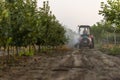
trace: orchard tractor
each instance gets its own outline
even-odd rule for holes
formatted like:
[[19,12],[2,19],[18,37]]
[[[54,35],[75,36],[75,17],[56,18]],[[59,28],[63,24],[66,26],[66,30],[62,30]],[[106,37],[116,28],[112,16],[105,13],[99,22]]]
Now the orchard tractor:
[[79,37],[80,35],[79,40],[79,48],[85,47],[89,47],[90,49],[94,48],[94,39],[92,34],[90,34],[90,26],[88,25],[82,25],[78,26],[79,28],[78,33],[79,31]]

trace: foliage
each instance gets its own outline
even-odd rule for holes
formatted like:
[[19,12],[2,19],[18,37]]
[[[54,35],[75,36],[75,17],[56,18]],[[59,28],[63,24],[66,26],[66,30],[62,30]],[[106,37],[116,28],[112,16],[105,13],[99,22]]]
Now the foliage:
[[39,24],[38,30],[41,32],[38,34],[42,36],[38,36],[37,41],[37,45],[49,45],[53,46],[63,44],[66,42],[65,33],[65,31],[63,27],[56,19],[56,18],[52,13],[52,11],[50,11],[50,8],[48,0],[46,3],[45,1],[42,8],[40,8],[39,15],[40,13],[40,18],[39,19],[41,23],[42,24]]
[[102,22],[97,22],[97,24],[94,24],[91,28],[91,32],[94,36],[96,41],[98,42],[102,40],[104,38],[110,33],[113,32],[112,27],[111,29],[111,24],[109,22],[101,21]]
[[[107,3],[101,2],[101,10],[99,10],[99,14],[105,17],[104,18],[102,21],[103,22],[98,22],[97,24],[93,25],[92,29],[92,33],[93,33],[98,42],[102,40],[103,39],[107,39],[108,42],[108,38],[112,40],[113,38],[114,40],[115,35],[119,33],[120,33],[120,0],[107,0]],[[117,38],[118,40],[120,39],[118,38]],[[114,36],[113,34],[114,32]]]
[[21,51],[19,52],[19,56],[33,56],[34,54],[34,50],[30,49],[31,50]]
[[1,1],[0,2],[0,37],[0,46],[6,48],[4,47],[11,46],[16,47],[17,50],[17,47],[23,47],[36,44],[40,46],[41,45],[48,46],[46,45],[55,46],[60,45],[65,43],[66,42],[65,31],[63,27],[52,13],[50,10],[49,2],[43,2],[43,7],[41,7],[37,8],[37,1],[35,0],[5,0]]
[[95,40],[97,43],[101,43],[101,42],[106,44],[111,43],[115,43],[115,39],[116,37],[116,42],[119,43],[120,43],[120,33],[114,32],[114,28],[112,28],[110,24],[106,23],[107,22],[103,23],[100,22],[92,26],[91,31],[94,36]]
[[112,49],[111,47],[109,54],[112,55],[120,55],[120,47],[116,46],[115,45]]
[[112,22],[111,23],[111,24],[115,24],[118,28],[120,31],[120,0],[107,0],[107,1],[106,5],[104,2],[101,2],[101,9],[103,9],[99,11],[99,14],[103,15],[105,20],[108,21]]
[[106,45],[106,48],[105,45],[101,45],[99,48],[99,50],[107,54],[115,56],[118,55],[120,55],[120,46],[116,45],[112,45],[114,44],[110,45]]

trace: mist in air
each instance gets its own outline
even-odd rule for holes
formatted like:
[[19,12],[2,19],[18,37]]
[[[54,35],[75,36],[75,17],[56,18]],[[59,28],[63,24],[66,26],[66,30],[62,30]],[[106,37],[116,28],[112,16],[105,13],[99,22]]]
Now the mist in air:
[[78,32],[75,32],[70,29],[66,29],[66,36],[68,39],[67,46],[70,48],[75,48],[77,46],[75,45],[79,43],[80,36]]

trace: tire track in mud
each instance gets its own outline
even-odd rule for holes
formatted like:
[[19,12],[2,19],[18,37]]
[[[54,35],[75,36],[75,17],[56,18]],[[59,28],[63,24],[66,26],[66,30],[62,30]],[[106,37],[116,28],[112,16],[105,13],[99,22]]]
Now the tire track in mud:
[[58,65],[55,71],[56,71],[56,72],[52,74],[56,74],[53,76],[57,75],[57,78],[50,79],[53,80],[85,80],[85,75],[87,72],[87,67],[89,70],[90,66],[90,65],[86,63],[87,59],[87,58],[84,53],[84,50],[76,50],[74,51],[70,54],[65,56]]
[[61,61],[58,65],[56,70],[57,71],[53,73],[55,77],[57,74],[57,77],[49,80],[120,80],[120,63],[119,61],[120,59],[116,57],[111,56],[104,54],[98,50],[94,49],[84,49],[82,50],[76,50],[71,53],[73,54],[68,55],[64,58]]
[[13,70],[12,68],[11,72],[6,74],[6,76],[2,77],[0,77],[0,80],[35,80],[120,80],[120,59],[117,57],[111,56],[104,54],[98,50],[96,49],[80,49],[82,50],[77,49],[68,53],[66,52],[65,54],[61,53],[62,55],[56,56],[41,56],[37,56],[37,58],[35,57],[37,60],[37,62],[34,61],[34,57],[33,56],[33,60],[29,61],[28,64],[25,65],[25,67],[19,67]]

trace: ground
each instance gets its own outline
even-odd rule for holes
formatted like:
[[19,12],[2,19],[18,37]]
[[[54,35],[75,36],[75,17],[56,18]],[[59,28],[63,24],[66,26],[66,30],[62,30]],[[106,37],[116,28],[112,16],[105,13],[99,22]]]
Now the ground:
[[0,72],[0,80],[120,80],[120,61],[119,57],[112,56],[105,54],[100,51],[96,49],[84,49],[80,50],[78,49],[74,49],[76,50],[61,52],[55,52],[52,54],[46,54],[38,55],[31,57],[21,64],[15,66],[9,67],[10,68],[4,70]]

